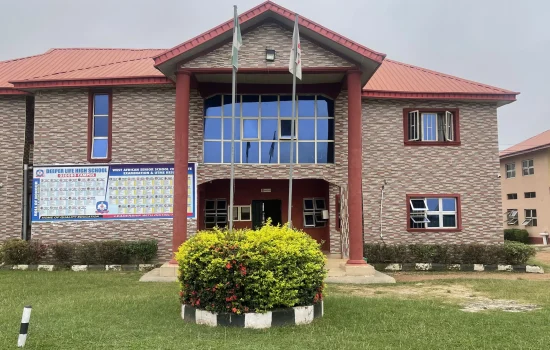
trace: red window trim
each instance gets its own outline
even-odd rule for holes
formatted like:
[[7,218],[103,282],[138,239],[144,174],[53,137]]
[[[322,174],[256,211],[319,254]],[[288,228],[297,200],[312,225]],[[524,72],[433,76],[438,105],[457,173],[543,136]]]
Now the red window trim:
[[[89,91],[88,98],[88,129],[87,152],[87,159],[89,163],[107,163],[111,161],[112,157],[112,90],[108,89],[96,90],[94,89]],[[93,134],[92,136],[93,128],[93,112],[94,94],[107,94],[109,97],[109,118],[108,143],[107,158],[96,159],[92,158],[92,146]]]
[[[406,194],[406,231],[411,232],[430,232],[434,233],[441,232],[458,232],[462,231],[461,201],[461,195],[456,193],[452,194]],[[420,198],[456,198],[457,212],[457,228],[442,228],[438,229],[416,228],[409,228],[410,212],[410,198]]]
[[[403,129],[404,145],[407,146],[461,146],[460,135],[460,123],[459,108],[403,108]],[[436,113],[448,111],[452,112],[454,116],[453,120],[454,124],[455,140],[453,141],[408,141],[408,114],[413,111],[418,111],[421,113],[436,112]]]

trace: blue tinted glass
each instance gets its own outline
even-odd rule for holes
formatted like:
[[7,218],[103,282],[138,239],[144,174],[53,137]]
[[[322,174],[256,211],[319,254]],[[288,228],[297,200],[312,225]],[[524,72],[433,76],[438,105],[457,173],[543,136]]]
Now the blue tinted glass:
[[204,162],[207,163],[220,163],[221,161],[221,142],[219,141],[205,141],[204,144]]
[[259,143],[257,142],[243,142],[242,145],[242,163],[259,163]]
[[298,116],[301,117],[314,117],[315,115],[315,97],[313,96],[299,96],[298,107]]
[[456,209],[456,203],[455,198],[443,198],[442,201],[442,210],[445,211],[455,211]]
[[94,97],[94,115],[108,115],[109,107],[109,95],[105,94],[95,94]]
[[264,163],[269,164],[278,163],[278,144],[275,140],[274,142],[262,142],[261,145],[261,162]]
[[92,158],[107,158],[108,143],[108,139],[94,139],[92,149],[93,147]]
[[428,210],[431,211],[439,211],[439,199],[437,198],[427,198],[426,203],[427,201]]
[[261,116],[264,117],[277,117],[278,115],[278,107],[277,96],[266,96],[262,95],[261,98]]
[[[280,121],[281,127],[281,138],[286,138],[290,139],[292,132],[292,120],[282,120]],[[294,135],[296,135],[296,129],[294,129]]]
[[[223,118],[224,128],[223,130],[224,140],[230,140],[231,138],[231,118]],[[235,118],[234,127],[234,134],[235,140],[239,140],[240,138],[240,118]]]
[[242,116],[247,117],[258,117],[259,115],[259,96],[249,95],[243,95],[242,98]]
[[274,119],[268,119],[266,120],[261,120],[261,139],[264,140],[277,140],[278,138],[277,130],[278,120]]
[[258,119],[243,119],[243,139],[257,139],[258,137]]
[[204,139],[221,139],[221,118],[204,118]]
[[299,150],[298,151],[299,159],[299,163],[315,163],[315,143],[313,142],[299,142],[298,145]]
[[[280,163],[290,163],[290,142],[280,142]],[[293,149],[294,153],[293,151],[294,157],[293,155],[294,164],[296,161],[296,142],[294,142]]]
[[330,140],[334,141],[334,119],[318,119],[317,122],[317,139],[320,140]]
[[423,140],[428,141],[436,141],[437,139],[437,115],[435,114],[429,114],[426,113],[422,114],[422,132]]
[[[224,95],[223,100],[223,115],[227,117],[231,117],[232,115],[232,96],[230,95]],[[240,96],[238,95],[236,96],[235,105],[235,116],[240,116],[241,111],[240,110]]]
[[320,117],[334,117],[334,102],[330,99],[321,96],[317,96],[317,116]]
[[301,140],[314,140],[315,138],[315,120],[299,119],[298,122],[298,139]]
[[456,218],[454,214],[452,215],[443,215],[443,227],[456,227]]
[[428,215],[427,217],[430,222],[426,225],[429,227],[440,227],[439,219],[439,215]]
[[94,117],[94,135],[92,136],[99,137],[107,137],[108,135],[108,121],[109,121],[108,117]]
[[317,163],[334,163],[334,142],[317,142]]
[[[231,163],[231,142],[224,142],[223,149],[223,163]],[[240,163],[240,142],[235,142],[234,145],[234,162],[239,163]]]
[[204,105],[204,115],[207,116],[221,116],[221,95],[217,95],[212,97],[205,100]]
[[280,116],[283,117],[292,117],[292,100],[291,96],[280,96]]

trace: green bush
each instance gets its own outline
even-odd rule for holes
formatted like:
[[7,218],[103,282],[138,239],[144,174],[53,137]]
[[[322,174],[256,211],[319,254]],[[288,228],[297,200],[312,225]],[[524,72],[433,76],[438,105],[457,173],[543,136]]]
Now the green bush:
[[511,264],[513,265],[524,264],[537,253],[532,246],[517,242],[505,242],[504,244],[492,245],[470,244],[459,244],[453,245],[449,244],[437,245],[422,244],[402,245],[368,244],[364,244],[364,254],[369,263],[430,263],[453,264]]
[[76,245],[75,250],[75,264],[90,265],[101,264],[98,255],[98,242],[85,242]]
[[515,241],[527,244],[529,243],[529,234],[527,230],[523,229],[505,229],[504,232],[504,239],[508,241]]
[[101,241],[97,242],[97,253],[98,259],[101,264],[128,264],[131,259],[130,251],[126,242],[114,240],[108,240],[106,241]]
[[156,240],[144,240],[140,241],[133,241],[127,242],[127,246],[128,250],[133,262],[140,263],[149,263],[156,257],[158,250],[158,244]]
[[304,232],[280,226],[274,227],[270,223],[257,230],[246,229],[230,232],[218,230],[200,232],[185,242],[179,249],[176,258],[179,264],[179,279],[181,283],[180,299],[182,303],[215,312],[230,312],[239,314],[245,312],[263,312],[279,308],[309,305],[319,302],[322,298],[323,283],[326,273],[324,266],[326,259],[317,242]]
[[75,261],[76,257],[76,249],[77,245],[75,243],[65,242],[61,242],[59,243],[55,243],[50,246],[54,260],[57,264],[61,265],[68,266],[72,265]]
[[37,264],[44,258],[47,252],[47,246],[36,241],[26,241],[19,239],[11,239],[6,241],[2,245],[2,250],[3,262],[8,265],[25,264]]

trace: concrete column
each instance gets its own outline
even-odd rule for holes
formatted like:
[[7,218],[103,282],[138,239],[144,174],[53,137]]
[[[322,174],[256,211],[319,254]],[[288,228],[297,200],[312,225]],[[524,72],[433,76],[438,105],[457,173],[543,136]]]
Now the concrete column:
[[187,72],[177,72],[176,79],[175,129],[175,155],[174,192],[173,215],[173,226],[172,249],[175,254],[180,246],[187,239],[187,214],[188,178],[187,172],[188,166],[189,132],[189,112],[190,90],[191,73]]

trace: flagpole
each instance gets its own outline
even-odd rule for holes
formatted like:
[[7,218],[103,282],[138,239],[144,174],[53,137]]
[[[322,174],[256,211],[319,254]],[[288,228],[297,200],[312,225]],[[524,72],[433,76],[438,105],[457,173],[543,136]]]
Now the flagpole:
[[[291,229],[293,227],[292,222],[292,202],[293,180],[294,146],[295,121],[296,107],[296,58],[298,49],[297,44],[298,40],[294,37],[297,35],[296,30],[294,30],[293,37],[293,55],[292,59],[293,69],[292,97],[291,130],[290,153],[289,181],[288,213],[288,225]],[[295,24],[294,28],[297,28],[298,20],[298,16],[296,13],[295,18]]]
[[[232,107],[231,130],[231,154],[230,185],[230,197],[229,214],[229,232],[232,232],[233,228],[234,197],[234,133],[235,108],[236,92],[236,67],[232,64]],[[237,7],[238,6],[234,5],[234,23],[236,24],[235,21],[238,21],[237,14]],[[235,25],[234,30],[235,32],[237,29]]]

